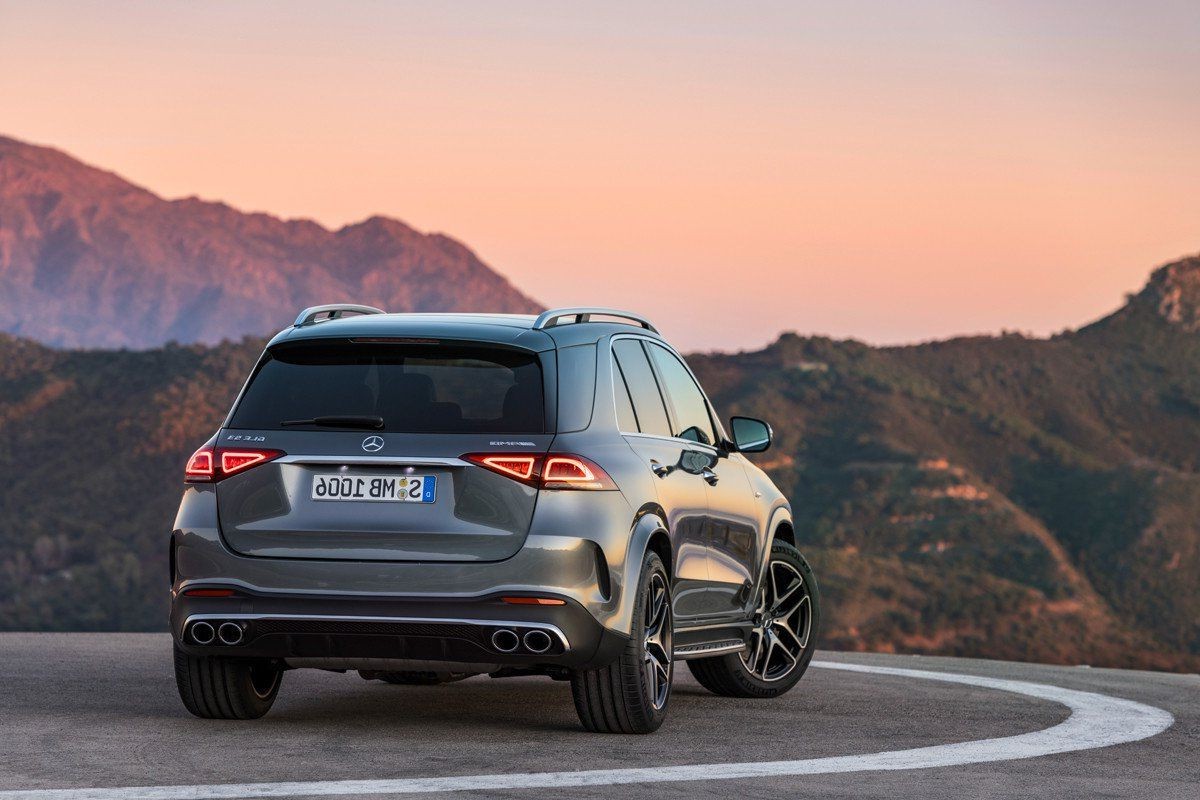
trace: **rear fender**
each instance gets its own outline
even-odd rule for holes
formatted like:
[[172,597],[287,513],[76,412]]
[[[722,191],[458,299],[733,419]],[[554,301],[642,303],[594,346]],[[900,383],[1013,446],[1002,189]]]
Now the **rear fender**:
[[[636,599],[636,590],[639,583],[641,568],[650,540],[656,532],[667,532],[667,526],[662,517],[655,513],[643,513],[635,520],[630,536],[624,565],[610,565],[614,576],[614,596],[619,598],[612,628],[626,634],[631,633],[634,606]],[[669,571],[671,565],[666,565]]]

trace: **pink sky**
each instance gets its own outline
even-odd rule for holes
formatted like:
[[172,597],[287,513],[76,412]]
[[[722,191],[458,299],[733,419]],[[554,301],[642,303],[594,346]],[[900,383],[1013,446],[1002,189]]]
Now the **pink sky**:
[[644,310],[682,347],[733,349],[763,345],[784,329],[897,343],[1005,328],[1047,333],[1088,321],[1115,307],[1155,265],[1200,248],[1200,3],[1014,2],[660,4],[648,12],[642,4],[446,3],[22,3],[0,0],[0,133],[61,148],[170,197],[194,194],[284,216],[311,217],[334,227],[378,212],[460,238],[530,295],[552,305],[605,304]]

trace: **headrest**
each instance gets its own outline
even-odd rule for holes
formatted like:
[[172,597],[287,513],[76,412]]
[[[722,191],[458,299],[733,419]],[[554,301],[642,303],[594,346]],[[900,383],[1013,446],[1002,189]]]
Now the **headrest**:
[[395,381],[394,388],[397,397],[404,402],[423,404],[433,402],[435,392],[433,381],[428,375],[417,373],[401,374]]

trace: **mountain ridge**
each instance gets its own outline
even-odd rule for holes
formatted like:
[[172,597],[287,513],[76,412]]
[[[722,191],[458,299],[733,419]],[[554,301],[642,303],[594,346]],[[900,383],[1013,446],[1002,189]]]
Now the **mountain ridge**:
[[485,264],[469,247],[442,233],[420,233],[404,222],[378,215],[331,230],[310,219],[283,219],[261,212],[245,213],[223,202],[190,197],[168,200],[113,173],[85,164],[62,151],[0,136],[0,282],[6,289],[0,312],[0,329],[62,347],[154,347],[170,341],[215,343],[283,328],[301,307],[329,302],[364,302],[396,311],[538,311],[541,307]]
[[1200,333],[1200,253],[1172,260],[1153,270],[1145,285],[1140,291],[1129,296],[1125,304],[1112,313],[1081,329],[1086,330],[1095,326],[1111,325],[1139,312],[1152,312],[1165,321],[1189,333]]

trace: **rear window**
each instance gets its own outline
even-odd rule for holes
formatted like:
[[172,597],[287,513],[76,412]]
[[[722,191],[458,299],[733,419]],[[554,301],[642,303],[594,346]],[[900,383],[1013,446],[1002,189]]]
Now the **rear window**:
[[[542,373],[536,354],[485,348],[408,345],[342,343],[278,347],[271,351],[257,370],[232,416],[229,428],[281,430],[283,422],[330,416],[380,416],[386,431],[422,433],[542,433],[545,429]],[[288,429],[328,430],[315,425],[289,425]]]

